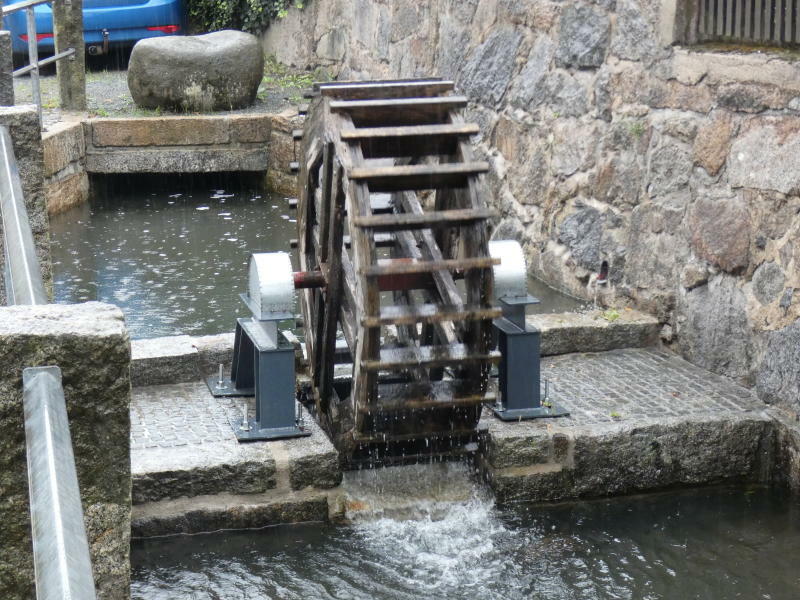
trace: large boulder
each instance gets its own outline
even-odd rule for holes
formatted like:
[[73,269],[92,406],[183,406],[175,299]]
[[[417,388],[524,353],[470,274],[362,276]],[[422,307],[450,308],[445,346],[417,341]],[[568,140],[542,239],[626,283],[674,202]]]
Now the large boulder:
[[252,104],[263,76],[264,58],[260,44],[255,36],[239,31],[226,30],[197,36],[174,36],[144,39],[136,43],[131,54],[128,71],[128,85],[135,103],[142,108],[165,108],[189,111],[227,110],[245,107]]

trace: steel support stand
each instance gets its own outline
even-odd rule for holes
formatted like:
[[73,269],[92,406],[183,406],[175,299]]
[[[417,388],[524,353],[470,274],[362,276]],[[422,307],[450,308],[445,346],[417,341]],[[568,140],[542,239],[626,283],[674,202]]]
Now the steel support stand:
[[499,367],[499,381],[500,403],[493,411],[496,417],[504,421],[511,421],[568,416],[568,411],[545,398],[541,397],[540,350],[540,331],[525,324],[525,307],[530,304],[539,303],[537,299],[529,296],[499,299],[504,316],[493,321],[493,327],[502,357]]
[[230,423],[239,442],[279,439],[310,436],[311,432],[300,426],[296,411],[295,348],[278,332],[278,323],[282,318],[273,320],[257,320],[253,318],[237,318],[231,377],[222,379],[215,375],[206,380],[213,397],[240,397],[255,396],[255,418],[231,418]]

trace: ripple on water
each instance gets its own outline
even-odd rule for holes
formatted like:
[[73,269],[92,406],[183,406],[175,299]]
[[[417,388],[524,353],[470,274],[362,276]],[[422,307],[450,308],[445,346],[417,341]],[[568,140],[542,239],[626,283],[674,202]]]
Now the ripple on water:
[[366,599],[418,600],[424,598],[483,599],[685,599],[769,598],[774,600],[800,597],[800,577],[795,564],[800,548],[800,508],[785,495],[765,489],[718,489],[541,507],[516,506],[499,510],[476,489],[467,500],[424,500],[418,491],[413,497],[414,511],[398,512],[398,500],[390,485],[387,493],[394,517],[375,506],[350,525],[305,524],[253,531],[139,541],[134,544],[133,598]]

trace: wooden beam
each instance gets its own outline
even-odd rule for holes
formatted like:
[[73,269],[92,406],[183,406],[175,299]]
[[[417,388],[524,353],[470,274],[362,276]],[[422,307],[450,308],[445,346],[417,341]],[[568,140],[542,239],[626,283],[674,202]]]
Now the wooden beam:
[[335,82],[319,85],[319,91],[324,96],[339,99],[377,99],[423,97],[436,96],[453,90],[455,82],[439,80],[418,80],[406,81],[355,82],[341,83]]
[[424,214],[396,213],[363,216],[353,219],[353,223],[356,227],[367,228],[382,232],[450,227],[457,227],[496,217],[498,213],[492,209],[459,209],[429,212]]
[[355,127],[367,127],[372,125],[387,126],[396,126],[422,124],[440,124],[448,122],[450,110],[464,108],[469,100],[464,96],[447,96],[430,98],[330,101],[330,110],[347,113],[353,121]]
[[366,183],[369,187],[370,192],[382,192],[420,190],[456,187],[464,187],[469,179],[489,170],[488,163],[480,161],[475,162],[392,166],[380,167],[355,167],[350,169],[348,176],[350,180]]
[[393,370],[402,370],[411,368],[462,365],[469,363],[498,363],[501,358],[500,352],[494,351],[481,354],[471,354],[465,344],[451,344],[440,346],[428,346],[381,349],[379,360],[367,360],[362,367],[368,371]]
[[455,126],[451,124],[442,125],[424,125],[397,127],[372,127],[340,132],[343,140],[360,142],[365,158],[412,157],[438,155],[451,155],[455,153],[459,139],[466,138],[479,132],[477,125]]
[[434,304],[416,304],[414,305],[386,306],[381,308],[379,317],[364,316],[361,323],[366,327],[373,327],[385,325],[407,325],[419,323],[433,323],[443,321],[461,321],[491,319],[499,318],[503,311],[499,308],[488,308],[477,306],[458,306]]
[[428,273],[445,270],[450,271],[465,271],[475,269],[484,269],[500,264],[500,259],[488,257],[482,257],[426,261],[418,261],[411,259],[387,259],[379,260],[377,264],[363,269],[363,274],[368,277],[380,277],[390,275],[398,275]]

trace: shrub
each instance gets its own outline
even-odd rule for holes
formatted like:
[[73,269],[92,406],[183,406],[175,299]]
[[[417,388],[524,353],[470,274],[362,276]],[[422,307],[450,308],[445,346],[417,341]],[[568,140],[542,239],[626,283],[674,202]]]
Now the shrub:
[[236,29],[258,34],[266,30],[272,21],[284,17],[291,6],[303,9],[304,2],[297,0],[188,0],[187,7],[192,29],[197,31],[208,32],[224,29]]

